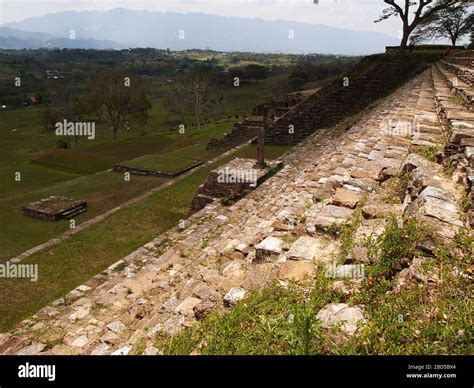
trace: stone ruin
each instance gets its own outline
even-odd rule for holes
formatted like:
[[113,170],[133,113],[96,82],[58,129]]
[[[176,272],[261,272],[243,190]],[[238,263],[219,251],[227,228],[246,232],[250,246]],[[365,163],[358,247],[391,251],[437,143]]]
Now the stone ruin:
[[276,171],[282,168],[282,161],[269,161],[265,162],[265,167],[259,168],[254,159],[244,158],[235,158],[230,162],[211,171],[208,175],[205,182],[199,187],[198,192],[192,202],[189,214],[193,214],[219,198],[226,202],[232,203],[260,185]]
[[86,211],[87,207],[87,202],[85,201],[73,199],[63,196],[50,196],[22,207],[22,210],[25,215],[36,218],[51,221],[55,221],[63,219],[70,219]]
[[259,128],[263,128],[264,122],[260,120],[254,120],[246,119],[241,122],[234,123],[234,126],[230,132],[214,138],[210,140],[206,147],[206,150],[217,150],[223,152],[227,151],[237,146],[254,139],[257,135]]
[[[367,240],[381,236],[394,215],[402,222],[416,220],[425,223],[435,235],[419,242],[419,255],[395,269],[393,294],[415,289],[427,296],[425,306],[434,305],[442,280],[437,273],[442,269],[430,264],[434,249],[451,246],[458,232],[468,225],[458,199],[465,189],[460,183],[471,181],[468,167],[472,165],[473,118],[467,106],[452,99],[454,92],[438,71],[438,66],[434,66],[404,85],[383,101],[347,131],[324,128],[311,135],[300,145],[282,157],[286,166],[254,191],[230,207],[213,204],[189,219],[184,229],[178,226],[157,237],[25,320],[7,333],[0,333],[0,354],[34,355],[66,355],[80,354],[103,355],[133,354],[154,355],[164,352],[156,336],[172,337],[191,327],[214,311],[226,313],[250,292],[266,287],[276,281],[285,288],[291,280],[301,287],[314,282],[324,268],[335,297],[314,314],[338,345],[352,336],[365,324],[377,325],[371,313],[364,305],[354,305],[352,298],[341,304],[340,295],[352,295],[360,290],[362,268],[376,264],[378,259],[368,252]],[[353,234],[352,249],[341,263],[341,239],[335,238],[333,226],[350,222],[358,206],[362,209]],[[447,134],[450,139],[441,161],[455,168],[454,175],[422,153],[420,147],[434,147],[442,143]],[[384,130],[384,123],[401,121],[419,122],[419,132],[409,136]],[[453,253],[445,264],[452,263],[453,276],[462,278],[467,286],[473,270],[460,268],[460,258]],[[391,176],[401,176],[395,182],[402,191],[387,202],[387,194],[392,194],[390,185],[382,184]],[[239,159],[221,167],[253,169],[255,160]],[[461,62],[474,59],[474,52],[464,53],[464,58],[448,59],[466,73]],[[203,354],[203,343],[193,349],[192,354]],[[213,170],[205,183],[211,190]],[[224,190],[226,186],[214,183],[215,189]],[[348,272],[359,276],[344,280]],[[407,316],[407,324],[419,318]]]
[[160,176],[170,178],[174,178],[187,172],[203,164],[203,161],[194,161],[196,162],[187,167],[176,171],[170,172],[163,171],[159,170],[155,170],[129,166],[121,164],[116,164],[112,167],[114,172],[127,172],[131,174],[143,176]]
[[473,193],[474,175],[474,118],[473,105],[474,95],[473,91],[474,81],[474,73],[472,69],[474,62],[474,54],[472,50],[448,57],[433,66],[432,70],[434,82],[437,92],[435,99],[438,116],[443,126],[448,139],[443,150],[436,153],[437,161],[446,167],[453,169],[456,182],[463,185],[466,191],[466,202],[468,220],[470,227],[474,227],[474,197]]
[[231,131],[220,136],[210,140],[206,147],[207,150],[227,151],[250,140],[254,142],[259,130],[265,127],[265,119],[272,123],[280,118],[299,105],[303,101],[315,93],[318,89],[312,89],[298,92],[290,93],[285,101],[276,101],[263,103],[254,107],[252,111],[252,116],[261,116],[264,118],[260,120],[246,118],[241,122],[235,123]]

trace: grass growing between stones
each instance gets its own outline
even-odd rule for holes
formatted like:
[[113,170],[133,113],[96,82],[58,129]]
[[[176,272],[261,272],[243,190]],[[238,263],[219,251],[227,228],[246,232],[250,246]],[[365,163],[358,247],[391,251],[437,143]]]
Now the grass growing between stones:
[[[471,354],[474,349],[470,340],[474,333],[472,327],[472,281],[467,275],[472,257],[473,240],[468,233],[461,233],[449,250],[440,249],[424,268],[428,271],[436,271],[440,281],[436,283],[411,281],[399,291],[396,287],[397,279],[394,269],[407,258],[411,259],[417,255],[415,246],[421,234],[419,225],[415,220],[399,228],[396,220],[392,218],[385,233],[378,238],[376,249],[379,259],[375,265],[367,269],[368,275],[359,288],[350,294],[331,288],[331,280],[324,276],[324,271],[319,271],[315,280],[302,285],[290,284],[287,289],[275,284],[265,289],[253,291],[248,297],[241,301],[228,313],[215,312],[199,323],[173,338],[157,337],[156,345],[166,354],[185,354],[194,353],[219,355],[242,354],[331,354],[336,355],[359,354],[379,354],[384,355],[407,354]],[[359,329],[355,336],[348,338],[337,333],[337,328],[325,330],[316,319],[316,313],[328,303],[344,303],[364,306],[367,324]]]
[[435,145],[431,146],[427,146],[422,148],[420,154],[425,158],[432,162],[436,162],[436,155],[438,151],[442,150],[443,146],[441,145]]

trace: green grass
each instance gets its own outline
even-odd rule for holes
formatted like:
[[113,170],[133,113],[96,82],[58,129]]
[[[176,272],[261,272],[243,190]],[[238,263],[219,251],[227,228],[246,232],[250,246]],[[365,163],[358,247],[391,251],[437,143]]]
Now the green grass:
[[197,164],[198,161],[168,156],[170,155],[146,155],[141,157],[124,162],[122,165],[153,171],[160,171],[168,173],[174,173],[183,170]]
[[[93,174],[80,176],[76,169],[75,174],[64,172],[71,168],[82,168],[89,166],[91,170],[109,168],[124,158],[137,156],[147,151],[167,153],[161,167],[166,170],[166,160],[174,162],[170,171],[177,167],[188,167],[192,162],[184,159],[208,160],[218,155],[204,150],[207,139],[228,129],[233,123],[226,121],[204,126],[201,131],[191,130],[186,135],[160,135],[146,136],[80,149],[46,151],[51,156],[58,156],[48,160],[49,166],[55,165],[55,169],[46,168],[33,164],[24,164],[34,171],[22,170],[22,181],[14,182],[13,176],[14,172],[12,166],[11,179],[20,194],[0,198],[0,222],[8,227],[0,236],[0,261],[4,261],[26,250],[44,242],[69,229],[69,221],[48,222],[24,216],[21,211],[21,206],[52,195],[62,195],[88,201],[88,210],[76,218],[76,225],[106,211],[163,183],[167,179],[160,177],[145,177],[133,176],[130,182],[123,180],[123,174],[105,171]],[[52,181],[50,185],[43,186],[35,179],[42,179],[45,171],[51,176],[58,177],[58,182]],[[60,182],[62,176],[68,176],[67,180]],[[106,164],[99,167],[100,163]]]
[[132,176],[130,181],[125,181],[123,174],[112,172],[102,172],[56,184],[47,188],[7,198],[0,199],[0,224],[6,226],[0,235],[0,263],[5,260],[61,234],[69,229],[69,221],[65,220],[50,222],[29,217],[22,214],[21,206],[52,195],[62,195],[73,198],[88,201],[88,211],[74,218],[77,226],[81,223],[141,194],[145,191],[162,184],[168,178]]
[[122,162],[126,160],[139,157],[147,153],[164,153],[170,150],[180,147],[185,147],[193,144],[188,138],[174,139],[168,136],[156,135],[154,136],[145,136],[91,147],[82,149],[55,149],[47,150],[35,155],[31,159],[32,161],[48,167],[75,171],[81,173],[92,173],[112,168],[114,164]]
[[202,150],[210,139],[231,129],[233,122],[228,120],[218,122],[205,125],[199,130],[191,128],[183,134],[178,134],[148,135],[106,143],[78,149],[50,149],[33,154],[30,158],[31,161],[46,167],[83,174],[101,171],[112,168],[116,164],[149,154],[163,154],[190,148],[195,145],[202,145]]
[[[39,265],[39,279],[36,283],[19,279],[0,279],[0,292],[2,296],[0,303],[0,329],[7,330],[16,323],[32,314],[45,305],[86,281],[113,263],[151,240],[155,237],[178,224],[179,220],[187,217],[190,204],[199,186],[205,179],[209,171],[231,160],[236,155],[229,155],[221,160],[197,170],[190,175],[137,203],[120,210],[94,225],[49,248],[39,252],[22,261],[24,263],[34,263]],[[29,230],[21,231],[22,226],[18,226],[10,237],[2,236],[4,242],[9,242],[13,236],[23,235],[19,244],[23,244],[23,240],[31,242],[32,236],[39,224],[51,227],[50,223],[46,224],[40,220],[17,217],[17,219],[34,223]],[[101,194],[112,200],[118,194],[116,190],[107,191],[111,184],[99,179],[105,191]],[[276,157],[280,156],[284,148],[267,147],[268,152]],[[5,214],[2,222],[6,222],[12,215]],[[75,197],[82,197],[81,193],[76,193]],[[77,189],[84,186],[78,184]],[[45,227],[44,233],[49,233]],[[132,175],[132,182],[136,179]]]
[[[258,84],[247,84],[237,88],[221,89],[222,103],[206,118],[207,124],[198,131],[192,128],[193,117],[189,114],[186,135],[178,135],[177,130],[180,119],[169,111],[165,104],[166,86],[159,86],[159,93],[164,96],[151,99],[152,106],[146,125],[142,126],[130,121],[131,131],[119,130],[119,141],[113,142],[109,126],[105,123],[96,123],[96,137],[92,141],[80,137],[77,148],[73,140],[71,144],[72,149],[67,152],[55,149],[58,138],[53,133],[44,131],[38,118],[45,107],[39,106],[25,108],[0,110],[0,198],[36,190],[86,174],[110,168],[116,163],[138,157],[147,154],[168,152],[197,143],[203,142],[230,129],[234,121],[240,120],[249,115],[254,106],[269,99],[266,87],[279,81],[282,76],[272,77]],[[17,171],[23,175],[21,185],[14,180],[14,175]],[[239,118],[234,118],[237,113]]]

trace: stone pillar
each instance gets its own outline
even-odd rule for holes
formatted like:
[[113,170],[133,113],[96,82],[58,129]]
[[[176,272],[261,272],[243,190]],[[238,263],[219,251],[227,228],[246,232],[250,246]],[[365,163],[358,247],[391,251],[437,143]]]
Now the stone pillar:
[[263,128],[259,128],[258,132],[257,143],[257,162],[255,166],[256,168],[261,169],[265,168],[266,164],[264,158],[264,146],[265,132],[265,128],[261,127]]

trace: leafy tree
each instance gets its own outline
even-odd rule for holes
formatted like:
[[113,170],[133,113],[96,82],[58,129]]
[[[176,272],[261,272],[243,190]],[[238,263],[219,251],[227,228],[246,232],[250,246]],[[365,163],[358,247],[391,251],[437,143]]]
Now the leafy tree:
[[246,73],[246,78],[255,80],[255,82],[258,82],[258,80],[262,80],[267,78],[269,73],[269,69],[267,67],[255,64],[250,64],[245,68],[244,72]]
[[453,46],[455,46],[457,41],[464,36],[470,33],[472,29],[474,21],[474,15],[470,11],[470,5],[464,3],[462,4],[457,4],[449,8],[444,9],[424,20],[417,28],[414,33],[414,40],[419,41],[424,39],[437,38],[449,38]]
[[146,123],[147,116],[147,112],[150,107],[150,103],[146,96],[141,82],[139,78],[128,76],[119,70],[113,69],[106,69],[99,72],[91,78],[88,87],[88,106],[91,112],[104,112],[111,126],[113,133],[113,139],[117,140],[117,134],[120,129],[131,117],[142,123]]
[[[399,16],[403,24],[402,37],[400,47],[403,52],[406,49],[410,36],[419,25],[440,11],[448,8],[458,3],[460,0],[415,0],[382,0],[389,6],[384,9],[381,16],[375,22],[380,22],[388,19],[394,16]],[[412,12],[413,12],[413,16],[411,17]]]

